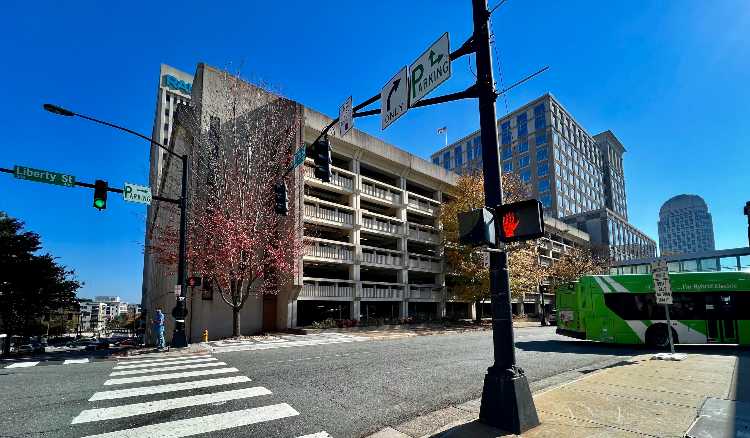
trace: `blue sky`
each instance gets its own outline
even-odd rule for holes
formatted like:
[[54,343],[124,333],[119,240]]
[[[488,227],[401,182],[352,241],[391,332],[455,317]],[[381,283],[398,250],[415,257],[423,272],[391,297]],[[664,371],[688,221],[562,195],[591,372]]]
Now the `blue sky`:
[[[403,66],[408,64],[446,30],[455,48],[471,33],[470,0],[353,2],[337,1],[238,2],[33,2],[3,2],[0,6],[0,38],[3,42],[3,77],[0,93],[1,167],[24,165],[74,174],[80,180],[106,179],[113,185],[148,182],[148,145],[134,137],[78,120],[56,117],[41,110],[42,102],[52,102],[150,134],[154,117],[159,64],[163,62],[192,73],[198,61],[233,70],[240,68],[244,76],[271,84],[287,96],[331,115],[350,93],[356,103],[372,95]],[[746,120],[750,89],[746,84],[750,67],[750,3],[744,0],[655,2],[545,1],[508,0],[492,17],[505,86],[546,64],[551,70],[497,101],[500,116],[549,90],[592,135],[610,128],[626,146],[625,167],[630,221],[656,240],[658,209],[667,198],[680,193],[695,193],[705,198],[713,215],[717,248],[747,246],[742,206],[749,199],[750,125]],[[0,209],[20,218],[43,237],[44,246],[87,283],[81,295],[120,295],[133,302],[140,299],[145,209],[111,194],[107,210],[100,212],[91,207],[91,191],[28,182],[0,175]],[[478,128],[476,102],[465,101],[409,111],[383,133],[377,118],[357,119],[355,126],[425,158],[444,142],[435,129],[447,125],[451,142]],[[466,57],[453,62],[454,76],[435,94],[461,90],[473,81]]]

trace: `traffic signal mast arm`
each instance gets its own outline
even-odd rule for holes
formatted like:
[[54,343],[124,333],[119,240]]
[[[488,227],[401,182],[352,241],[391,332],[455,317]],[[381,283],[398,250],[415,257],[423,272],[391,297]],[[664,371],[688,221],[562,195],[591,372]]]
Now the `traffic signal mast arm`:
[[[180,205],[180,199],[175,199],[159,196],[153,195],[152,199],[160,201]],[[73,185],[77,186],[94,189],[96,188],[95,184],[77,181],[75,181]],[[114,188],[108,186],[106,190],[109,192],[119,193],[122,194],[124,189]],[[14,170],[5,168],[0,168],[0,172],[14,174]]]

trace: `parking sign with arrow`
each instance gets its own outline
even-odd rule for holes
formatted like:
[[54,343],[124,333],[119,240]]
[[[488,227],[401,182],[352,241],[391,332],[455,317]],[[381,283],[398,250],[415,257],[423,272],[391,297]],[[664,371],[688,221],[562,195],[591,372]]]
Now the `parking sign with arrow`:
[[403,67],[396,75],[385,84],[381,91],[381,129],[385,129],[398,118],[408,111],[408,95],[407,68]]
[[410,66],[410,73],[411,79],[410,88],[411,92],[410,99],[410,105],[413,105],[441,84],[450,78],[451,74],[450,48],[449,37],[447,31]]

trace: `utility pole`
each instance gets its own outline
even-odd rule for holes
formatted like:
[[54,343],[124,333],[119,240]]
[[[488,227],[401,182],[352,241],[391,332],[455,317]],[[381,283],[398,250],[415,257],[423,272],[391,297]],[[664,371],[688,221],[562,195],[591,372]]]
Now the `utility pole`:
[[[480,412],[480,421],[512,433],[519,434],[538,425],[539,421],[527,379],[522,369],[516,366],[510,297],[509,277],[507,263],[507,253],[503,251],[490,251],[490,284],[492,315],[494,362],[485,376]],[[490,208],[497,208],[503,204],[495,102],[497,97],[494,84],[489,31],[489,13],[486,0],[472,0],[474,31],[473,37],[476,50],[476,63],[483,165],[485,205]]]
[[748,226],[747,230],[748,240],[748,246],[750,246],[750,201],[747,201],[743,210],[748,219]]

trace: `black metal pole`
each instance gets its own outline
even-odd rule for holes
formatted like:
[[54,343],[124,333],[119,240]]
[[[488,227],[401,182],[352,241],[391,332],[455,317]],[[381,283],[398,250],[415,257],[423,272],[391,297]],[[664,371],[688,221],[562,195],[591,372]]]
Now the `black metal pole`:
[[540,293],[541,309],[541,326],[547,326],[548,324],[547,320],[546,319],[546,312],[544,298],[544,290],[545,289],[540,286],[538,288]]
[[177,298],[176,306],[173,312],[175,323],[171,346],[178,348],[186,347],[188,344],[185,328],[185,318],[187,314],[186,300],[187,294],[187,270],[186,241],[187,237],[188,177],[188,155],[182,155],[182,182],[180,204],[179,252],[178,267],[178,276],[177,283],[180,287],[180,294]]
[[[516,366],[511,309],[509,278],[507,266],[507,256],[506,252],[490,251],[490,283],[493,336],[494,364],[489,368],[485,377],[480,410],[480,421],[509,432],[519,434],[538,425],[539,421],[526,377],[521,369]],[[482,145],[485,203],[487,207],[494,208],[503,204],[495,101],[497,97],[494,86],[489,30],[489,13],[486,0],[472,0],[473,11],[474,37],[476,48],[477,85],[479,94],[480,132]]]
[[748,223],[747,233],[748,237],[748,246],[750,246],[750,201],[747,201],[745,205],[744,210],[743,210],[745,215],[747,215]]

